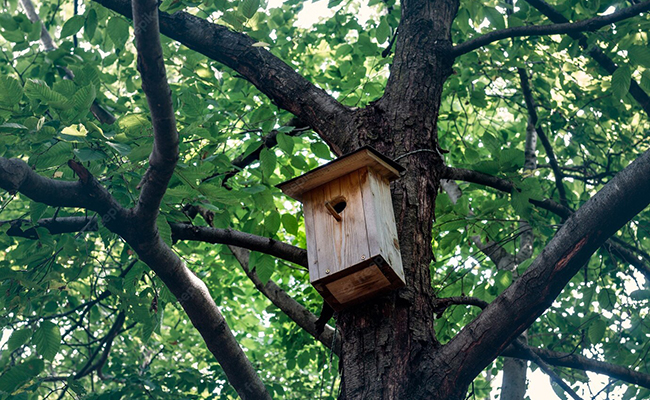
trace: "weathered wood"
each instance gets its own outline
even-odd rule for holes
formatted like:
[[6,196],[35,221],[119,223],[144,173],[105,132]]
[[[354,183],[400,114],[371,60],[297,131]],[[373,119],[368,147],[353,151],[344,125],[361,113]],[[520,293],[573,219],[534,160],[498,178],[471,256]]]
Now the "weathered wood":
[[279,186],[286,193],[303,201],[310,273],[310,281],[332,308],[338,311],[384,292],[404,286],[405,281],[392,205],[389,180],[396,178],[400,167],[370,148],[365,148]]
[[403,169],[400,165],[389,159],[370,147],[363,147],[363,148],[339,158],[334,161],[317,168],[303,175],[285,182],[277,186],[287,195],[302,202],[304,194],[319,186],[364,167],[369,166],[373,168],[379,174],[390,181],[397,179]]
[[[358,170],[323,185],[311,191],[311,201],[305,204],[305,208],[313,208],[314,235],[307,240],[316,242],[317,260],[317,270],[315,269],[313,275],[310,268],[310,274],[312,282],[356,264],[368,258],[369,254],[368,242],[363,212],[363,201],[361,193]],[[340,214],[342,218],[339,222],[327,211],[326,202],[341,196],[346,199],[347,206]]]
[[404,284],[405,280],[399,247],[399,243],[391,197],[389,182],[383,177],[371,168],[366,168],[360,172],[360,178],[367,232],[372,233],[368,235],[369,249],[372,257],[380,256],[388,263],[401,279]]

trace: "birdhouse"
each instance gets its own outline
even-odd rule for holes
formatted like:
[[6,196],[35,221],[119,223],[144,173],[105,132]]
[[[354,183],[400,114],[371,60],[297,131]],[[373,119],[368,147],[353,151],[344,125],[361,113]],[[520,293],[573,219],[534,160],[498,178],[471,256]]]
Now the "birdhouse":
[[385,292],[404,286],[405,282],[391,197],[389,182],[398,178],[403,167],[368,146],[356,151],[291,180],[277,185],[285,194],[303,203],[308,253],[309,270],[311,283],[333,309],[338,311]]

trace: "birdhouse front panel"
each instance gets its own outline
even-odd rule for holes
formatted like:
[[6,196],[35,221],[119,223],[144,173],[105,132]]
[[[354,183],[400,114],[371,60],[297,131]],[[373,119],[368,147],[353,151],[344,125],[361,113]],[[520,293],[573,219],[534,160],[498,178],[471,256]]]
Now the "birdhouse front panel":
[[404,286],[405,282],[390,192],[390,180],[397,179],[402,168],[373,149],[366,147],[336,160],[304,175],[279,185],[283,192],[303,202],[311,283],[329,304],[338,311],[387,291]]
[[308,248],[308,257],[310,257],[310,277],[312,282],[317,281],[366,260],[370,255],[362,193],[360,187],[359,170],[320,186],[306,194],[304,198],[307,236],[312,238],[308,241],[315,245],[313,250]]
[[370,167],[363,167],[311,190],[303,195],[311,283],[336,311],[384,292],[403,286],[405,282],[398,242],[388,180]]

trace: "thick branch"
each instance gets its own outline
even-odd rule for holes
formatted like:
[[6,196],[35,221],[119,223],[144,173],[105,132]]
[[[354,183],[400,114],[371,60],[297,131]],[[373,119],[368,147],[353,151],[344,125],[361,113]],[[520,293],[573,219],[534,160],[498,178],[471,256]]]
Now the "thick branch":
[[[197,241],[209,243],[231,245],[267,254],[303,266],[307,267],[307,253],[304,249],[276,240],[230,229],[224,229],[194,225],[183,223],[171,223],[172,235],[173,240],[182,240]],[[48,218],[37,221],[36,227],[47,229],[52,234],[73,233],[83,231],[89,232],[96,231],[98,227],[96,217],[68,217]],[[6,232],[9,236],[22,237],[32,239],[38,239],[37,232],[33,226],[24,230],[21,227],[30,225],[31,221],[23,219],[0,221],[0,226],[10,223],[10,227]]]
[[[55,207],[80,207],[98,212],[108,224],[120,215],[125,215],[126,211],[113,198],[95,179],[91,177],[85,181],[78,181],[74,182],[51,179],[40,176],[23,161],[18,159],[9,159],[0,157],[0,188],[12,193],[19,192],[36,202]],[[70,166],[76,165],[73,161]]]
[[154,137],[153,149],[149,158],[149,167],[145,174],[141,183],[142,191],[137,205],[135,209],[135,215],[141,219],[140,223],[147,228],[155,225],[161,201],[178,160],[178,145],[179,141],[172,102],[171,93],[167,80],[160,39],[158,19],[158,3],[154,1],[139,1],[132,2],[135,38],[137,51],[137,66],[142,78],[142,88],[146,96],[150,110],[152,121]]
[[[592,44],[588,41],[586,36],[580,33],[570,33],[569,36],[578,41],[579,45],[585,50],[587,54],[591,57],[611,75],[619,67],[598,47]],[[544,0],[524,0],[550,19],[553,23],[565,23],[570,21]],[[631,80],[629,92],[650,117],[650,98],[634,79]],[[648,4],[645,1],[643,4]]]
[[[344,106],[324,91],[308,81],[296,72],[294,68],[288,65],[263,48],[254,45],[256,41],[244,34],[233,31],[224,26],[214,24],[185,12],[178,12],[171,14],[160,12],[160,27],[162,33],[192,49],[235,70],[267,96],[278,106],[290,112],[312,127],[330,146],[334,152],[340,155],[350,139],[344,135],[339,125],[351,122],[353,113],[349,108]],[[130,0],[94,0],[99,3],[131,19]]]
[[294,263],[303,266],[308,267],[306,250],[269,238],[259,236],[230,229],[222,229],[210,227],[196,226],[188,224],[175,223],[171,224],[173,237],[176,240],[188,240],[231,245],[268,254]]
[[[650,375],[642,373],[617,365],[595,360],[579,355],[566,353],[556,352],[548,350],[528,347],[529,349],[547,363],[554,366],[573,368],[597,373],[606,375],[612,378],[648,388],[650,389]],[[511,345],[500,354],[503,356],[532,360],[529,354]]]
[[439,353],[440,367],[467,384],[519,335],[526,329],[549,307],[567,283],[589,259],[594,252],[614,233],[645,208],[650,202],[650,152],[649,150],[622,171],[570,217],[525,273],[498,297],[472,322],[444,347]]
[[611,14],[592,18],[572,23],[558,23],[550,25],[532,26],[523,26],[515,27],[494,31],[473,39],[467,41],[454,47],[453,53],[456,57],[469,52],[496,41],[508,38],[522,37],[527,36],[537,36],[557,34],[576,34],[587,31],[595,31],[603,27],[635,16],[646,11],[650,10],[650,1],[646,1],[620,10]]

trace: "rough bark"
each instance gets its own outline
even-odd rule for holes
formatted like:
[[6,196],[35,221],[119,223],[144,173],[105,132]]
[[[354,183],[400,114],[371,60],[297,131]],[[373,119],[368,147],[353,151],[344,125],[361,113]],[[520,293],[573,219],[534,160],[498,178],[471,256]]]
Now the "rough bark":
[[646,152],[621,172],[600,191],[570,217],[525,273],[484,310],[480,315],[437,353],[438,374],[455,377],[443,383],[450,386],[444,391],[452,392],[455,386],[471,383],[475,376],[493,360],[495,352],[500,352],[509,344],[549,307],[568,281],[574,276],[599,246],[630,219],[646,207],[650,201],[650,152]]
[[339,313],[338,322],[343,338],[341,365],[343,385],[341,399],[371,399],[424,398],[424,385],[431,366],[429,359],[438,345],[433,328],[433,299],[429,266],[433,257],[431,247],[431,231],[442,163],[442,155],[437,139],[436,125],[443,84],[452,71],[450,27],[458,7],[458,0],[430,1],[402,1],[402,16],[396,43],[394,60],[384,96],[360,112],[358,118],[358,141],[355,146],[369,144],[401,163],[408,170],[404,176],[393,184],[393,199],[407,287],[350,310]]

